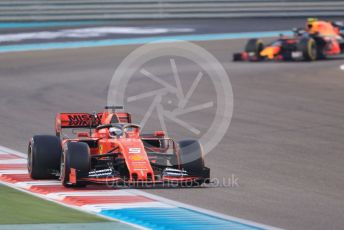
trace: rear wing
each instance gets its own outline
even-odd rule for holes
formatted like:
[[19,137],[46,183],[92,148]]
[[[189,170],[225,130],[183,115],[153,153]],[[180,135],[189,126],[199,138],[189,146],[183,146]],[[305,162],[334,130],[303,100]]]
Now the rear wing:
[[88,113],[59,113],[61,114],[57,114],[55,124],[56,134],[58,137],[60,133],[63,128],[94,128],[101,124],[101,119],[103,115],[103,113],[92,114]]
[[123,112],[117,112],[115,113],[117,117],[119,123],[130,123],[132,122],[131,115],[129,113]]
[[94,114],[86,113],[61,113],[56,116],[55,124],[56,136],[60,136],[62,129],[75,128],[95,128],[101,124],[118,123],[131,123],[131,114],[124,112],[117,112],[115,113],[92,113]]

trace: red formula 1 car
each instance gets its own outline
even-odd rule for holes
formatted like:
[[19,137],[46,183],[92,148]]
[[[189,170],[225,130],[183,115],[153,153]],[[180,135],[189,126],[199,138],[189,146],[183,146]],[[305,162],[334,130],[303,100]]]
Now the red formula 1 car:
[[333,22],[319,21],[315,19],[308,19],[307,25],[306,29],[294,29],[294,36],[288,37],[281,35],[279,39],[265,46],[262,40],[258,39],[250,39],[246,45],[245,51],[241,53],[235,53],[233,56],[233,61],[253,61],[276,60],[287,60],[285,61],[297,60],[312,61],[326,58],[327,57],[337,55],[344,53],[344,28],[342,24],[338,22]]
[[[129,113],[115,111],[124,107],[106,107],[104,113],[62,113],[57,115],[56,122],[56,135],[37,135],[31,139],[28,149],[28,170],[31,177],[35,179],[59,178],[65,187],[76,187],[85,186],[90,183],[98,183],[112,185],[146,185],[159,184],[187,185],[194,186],[209,182],[210,169],[205,167],[201,144],[196,140],[185,140],[177,143],[172,139],[166,136],[162,130],[147,134],[142,134],[139,126],[131,123],[131,117]],[[76,138],[69,138],[66,133],[69,129]]]

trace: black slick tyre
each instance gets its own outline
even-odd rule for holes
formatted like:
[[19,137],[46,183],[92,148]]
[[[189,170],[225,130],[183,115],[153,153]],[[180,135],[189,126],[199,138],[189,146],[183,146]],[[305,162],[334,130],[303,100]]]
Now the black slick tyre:
[[[62,185],[66,187],[84,187],[88,183],[79,180],[80,178],[87,177],[90,170],[90,151],[89,147],[86,143],[76,142],[69,142],[65,144],[63,153],[61,159],[61,179]],[[70,178],[70,174],[72,168],[76,170],[76,183],[71,183]]]
[[[260,55],[261,52],[264,48],[264,44],[262,40],[260,39],[249,39],[247,43],[245,48],[245,52],[247,52],[250,58],[250,60],[254,61],[258,61],[263,59],[263,56]],[[251,58],[254,57],[256,58]]]
[[45,135],[35,135],[30,141],[28,148],[28,157],[27,166],[30,177],[34,179],[50,179],[57,178],[60,168],[60,160],[62,152],[61,142],[59,138],[55,136]]
[[304,38],[300,40],[298,46],[298,50],[302,52],[303,59],[306,61],[315,61],[317,58],[317,45],[314,39],[312,38]]

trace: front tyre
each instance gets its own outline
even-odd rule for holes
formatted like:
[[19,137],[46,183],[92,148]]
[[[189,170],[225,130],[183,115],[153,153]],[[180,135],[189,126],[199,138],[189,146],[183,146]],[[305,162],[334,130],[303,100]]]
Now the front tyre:
[[27,166],[29,174],[32,179],[55,179],[59,173],[60,165],[60,160],[62,151],[60,139],[55,136],[45,135],[36,135],[30,140],[28,148],[28,157]]
[[298,50],[302,52],[303,59],[306,61],[315,61],[317,58],[317,45],[314,39],[312,38],[304,38],[300,40],[298,46]]
[[262,40],[260,39],[249,39],[247,43],[245,49],[248,55],[250,60],[253,61],[259,61],[264,59],[264,57],[260,55],[261,51],[263,51],[264,47],[264,44]]
[[[65,144],[65,145],[62,157],[61,158],[61,181],[64,187],[86,187],[86,181],[80,181],[80,178],[87,177],[90,170],[90,151],[89,147],[86,143],[76,142],[69,142]],[[75,169],[76,173],[76,182],[74,183],[70,182],[70,177],[71,169]]]
[[210,172],[209,168],[205,167],[203,155],[203,150],[201,145],[199,141],[197,140],[183,140],[178,143],[179,145],[180,154],[181,168],[186,171],[187,171],[190,176],[197,176],[203,178],[195,182],[192,186],[196,186],[200,185],[206,181],[207,179],[208,181],[210,176]]

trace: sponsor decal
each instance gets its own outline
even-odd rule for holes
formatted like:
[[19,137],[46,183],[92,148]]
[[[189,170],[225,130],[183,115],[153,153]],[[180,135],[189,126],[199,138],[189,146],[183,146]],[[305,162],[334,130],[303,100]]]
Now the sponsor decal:
[[109,168],[109,169],[96,170],[90,171],[88,176],[92,178],[97,177],[101,177],[114,175],[115,174],[113,170]]
[[137,154],[141,153],[141,148],[129,148],[128,152],[130,153],[128,154]]
[[[69,115],[68,116],[68,125],[71,126],[89,126],[93,120],[94,119],[93,115],[89,114],[71,114]],[[99,125],[101,117],[99,116],[95,119],[94,123]]]
[[188,175],[187,171],[183,170],[176,169],[172,168],[165,168],[163,172],[163,176],[172,176],[179,177],[188,176]]
[[144,160],[144,157],[141,155],[130,155],[129,158],[130,160],[139,161]]

